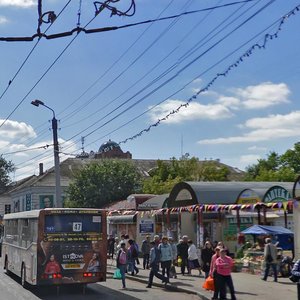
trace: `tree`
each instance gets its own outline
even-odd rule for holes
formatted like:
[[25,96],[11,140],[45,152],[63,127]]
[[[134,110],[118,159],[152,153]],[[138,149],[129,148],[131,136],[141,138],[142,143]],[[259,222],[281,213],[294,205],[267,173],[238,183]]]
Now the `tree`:
[[281,163],[285,166],[290,168],[294,170],[295,173],[299,174],[300,172],[300,142],[294,144],[294,149],[290,149],[285,152],[281,157]]
[[100,162],[102,163],[93,163],[83,168],[76,174],[73,182],[69,186],[67,193],[67,198],[65,206],[74,207],[82,207],[101,208],[115,201],[126,199],[128,195],[139,192],[141,184],[141,177],[137,170],[133,165],[133,164],[127,161],[107,159]]
[[296,174],[297,170],[300,170],[300,159],[297,158],[297,155],[300,155],[300,144],[295,144],[295,150],[289,150],[284,154],[280,156],[275,152],[271,152],[267,155],[267,159],[259,159],[257,164],[254,164],[246,168],[246,172],[245,181],[275,181],[290,182],[296,180]]
[[5,160],[1,154],[0,159],[0,192],[3,192],[11,181],[9,174],[13,172],[15,169],[14,164],[10,161]]
[[151,178],[144,181],[143,186],[143,193],[151,193],[158,194],[169,193],[172,189],[174,185],[182,181],[226,181],[229,179],[227,177],[230,173],[228,168],[219,164],[215,161],[199,162],[198,158],[193,157],[188,159],[188,156],[184,156],[180,159],[172,158],[169,162],[157,161],[157,168],[156,168],[150,172]]

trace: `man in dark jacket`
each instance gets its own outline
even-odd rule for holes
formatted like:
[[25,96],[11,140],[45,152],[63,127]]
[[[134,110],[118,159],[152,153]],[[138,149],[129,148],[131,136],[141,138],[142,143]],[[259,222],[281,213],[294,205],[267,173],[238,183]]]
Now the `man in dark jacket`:
[[151,247],[150,242],[150,237],[151,236],[147,235],[145,240],[143,240],[141,248],[142,253],[143,257],[143,269],[149,269],[149,256]]
[[180,256],[182,260],[181,267],[181,272],[183,276],[185,272],[185,268],[187,268],[188,274],[190,274],[190,272],[188,264],[188,247],[189,249],[188,240],[188,236],[184,235],[182,238],[182,240],[177,246],[177,254],[179,258]]

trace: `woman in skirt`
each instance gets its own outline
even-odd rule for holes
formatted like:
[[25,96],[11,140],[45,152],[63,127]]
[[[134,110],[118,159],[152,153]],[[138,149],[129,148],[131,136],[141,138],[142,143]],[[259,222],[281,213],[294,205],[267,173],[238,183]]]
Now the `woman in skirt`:
[[201,265],[200,267],[197,251],[196,246],[194,245],[192,240],[188,240],[188,246],[189,244],[188,252],[188,256],[189,268],[190,270],[195,269],[197,269],[199,271],[199,275],[201,275]]

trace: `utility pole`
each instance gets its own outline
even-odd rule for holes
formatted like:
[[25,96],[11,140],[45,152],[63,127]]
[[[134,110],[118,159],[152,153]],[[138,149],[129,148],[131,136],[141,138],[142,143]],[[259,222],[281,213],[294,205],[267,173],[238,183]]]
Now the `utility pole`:
[[63,206],[62,203],[61,191],[60,178],[60,171],[59,152],[59,148],[57,131],[58,129],[57,124],[57,120],[55,116],[55,113],[53,109],[46,105],[40,100],[37,99],[33,101],[32,100],[31,104],[38,107],[40,105],[41,105],[47,108],[52,111],[53,115],[52,122],[53,140],[54,152],[54,156],[55,176],[55,205],[53,206],[61,208]]

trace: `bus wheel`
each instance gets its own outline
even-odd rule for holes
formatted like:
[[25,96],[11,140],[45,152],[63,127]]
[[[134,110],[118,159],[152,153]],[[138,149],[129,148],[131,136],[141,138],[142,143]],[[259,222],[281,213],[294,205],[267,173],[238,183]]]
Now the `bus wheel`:
[[24,262],[22,265],[21,274],[21,284],[23,288],[26,288],[27,287],[26,280],[26,270]]

